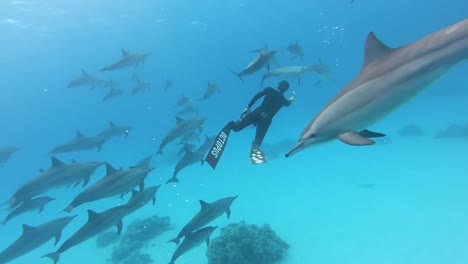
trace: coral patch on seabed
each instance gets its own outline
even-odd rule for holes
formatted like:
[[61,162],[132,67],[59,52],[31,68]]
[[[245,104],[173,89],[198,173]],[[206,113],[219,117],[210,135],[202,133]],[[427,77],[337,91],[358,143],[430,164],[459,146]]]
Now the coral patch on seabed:
[[118,245],[114,247],[111,256],[107,261],[108,263],[121,264],[152,264],[154,262],[150,255],[141,251],[149,246],[154,238],[166,231],[170,229],[170,224],[169,217],[159,217],[155,215],[154,216],[141,220],[134,221],[123,235]]
[[207,251],[208,263],[211,264],[272,264],[282,259],[285,255],[290,246],[284,241],[272,230],[268,224],[265,224],[261,227],[254,225],[250,225],[243,222],[231,224],[221,229],[221,234],[217,237],[213,239]]

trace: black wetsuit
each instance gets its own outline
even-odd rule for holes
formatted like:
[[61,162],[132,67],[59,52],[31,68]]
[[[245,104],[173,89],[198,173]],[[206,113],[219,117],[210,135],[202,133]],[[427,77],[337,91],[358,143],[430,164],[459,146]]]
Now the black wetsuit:
[[291,101],[285,98],[282,92],[279,91],[270,87],[264,89],[260,92],[254,96],[248,105],[249,108],[253,106],[257,100],[264,96],[265,97],[263,101],[260,106],[248,114],[243,118],[235,123],[231,122],[229,125],[232,130],[237,132],[241,130],[250,125],[256,125],[256,135],[253,144],[260,146],[263,140],[275,114],[284,106],[288,107],[291,105]]

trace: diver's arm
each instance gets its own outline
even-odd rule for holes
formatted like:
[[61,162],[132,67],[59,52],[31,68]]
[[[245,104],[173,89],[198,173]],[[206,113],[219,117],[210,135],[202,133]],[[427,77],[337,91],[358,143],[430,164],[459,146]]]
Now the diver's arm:
[[264,89],[258,93],[253,97],[249,103],[246,108],[250,108],[254,105],[257,100],[266,95],[265,89]]

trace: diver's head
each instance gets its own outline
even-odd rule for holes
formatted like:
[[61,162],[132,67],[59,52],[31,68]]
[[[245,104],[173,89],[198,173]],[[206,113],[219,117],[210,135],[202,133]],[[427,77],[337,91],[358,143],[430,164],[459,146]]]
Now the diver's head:
[[285,80],[281,80],[283,81],[280,81],[277,88],[280,92],[285,93],[289,88],[289,82]]

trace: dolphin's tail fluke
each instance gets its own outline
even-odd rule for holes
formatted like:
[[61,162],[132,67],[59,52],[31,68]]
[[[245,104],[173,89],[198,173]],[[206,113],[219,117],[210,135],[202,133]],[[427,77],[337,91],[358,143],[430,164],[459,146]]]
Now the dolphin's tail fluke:
[[160,147],[157,152],[157,154],[161,155],[162,157],[163,153],[162,148]]
[[228,70],[235,75],[242,81],[244,81],[241,75],[242,74],[240,74],[229,68],[226,69]]
[[178,237],[175,238],[168,241],[166,242],[168,243],[172,243],[170,242],[177,244],[178,245],[180,241],[180,238],[176,238]]
[[59,261],[60,257],[60,253],[56,252],[52,252],[54,253],[50,253],[43,256],[41,257],[44,258],[46,257],[52,259],[54,263],[55,264]]
[[179,181],[177,177],[174,177],[170,178],[167,182],[166,180],[166,184],[173,183],[173,182],[178,183]]

